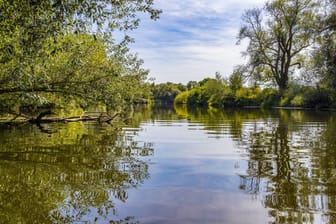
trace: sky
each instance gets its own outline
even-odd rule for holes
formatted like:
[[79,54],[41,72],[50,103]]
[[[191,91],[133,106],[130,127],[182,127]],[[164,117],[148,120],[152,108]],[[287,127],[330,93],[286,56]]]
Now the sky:
[[139,57],[144,60],[144,67],[150,70],[149,77],[154,78],[156,83],[168,82],[181,83],[185,84],[189,81],[199,81],[207,77],[215,77],[215,72],[220,72],[222,76],[227,77],[232,73],[234,67],[244,62],[245,59],[240,55],[247,43],[236,45],[237,37],[241,23],[241,16],[245,10],[255,7],[262,7],[266,0],[159,0],[155,0],[153,5],[163,11],[159,20],[153,21],[147,18],[143,18],[139,28],[132,35],[136,42],[131,45],[132,52],[137,52]]

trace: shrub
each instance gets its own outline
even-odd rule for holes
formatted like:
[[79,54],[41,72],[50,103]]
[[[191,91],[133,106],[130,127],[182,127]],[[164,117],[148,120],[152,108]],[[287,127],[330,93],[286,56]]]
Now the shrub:
[[222,102],[223,106],[226,107],[235,107],[240,105],[237,105],[235,96],[232,92],[228,94],[223,97]]
[[296,107],[301,106],[299,107],[303,106],[303,98],[304,92],[306,87],[294,82],[291,82],[287,91],[283,94],[279,103],[280,106],[294,106]]
[[258,88],[240,88],[240,89],[236,91],[235,100],[237,105],[240,106],[255,106],[260,105],[260,89]]
[[304,105],[304,97],[302,95],[298,95],[296,96],[290,101],[290,105],[292,106],[299,107],[303,107]]
[[217,108],[225,106],[224,107],[228,106],[227,101],[228,100],[233,102],[231,103],[230,101],[230,106],[234,106],[234,96],[230,88],[223,86],[221,88],[217,89],[217,91],[213,93],[210,97],[208,101],[208,105]]
[[280,98],[279,106],[283,107],[288,106],[290,106],[292,100],[290,96],[286,95]]
[[331,102],[330,95],[329,95],[327,90],[322,89],[318,88],[313,88],[311,87],[306,90],[304,94],[304,106],[310,108],[317,108],[315,109],[322,108],[326,108],[330,106]]
[[187,101],[190,94],[190,91],[185,91],[180,93],[176,96],[176,97],[174,101],[175,104],[187,104]]
[[280,105],[281,95],[277,90],[271,89],[264,89],[261,94],[262,96],[262,102],[261,106],[266,108],[278,106]]
[[223,106],[223,100],[225,96],[224,94],[213,94],[208,101],[208,104],[209,106],[218,108]]
[[208,104],[208,100],[209,98],[200,87],[196,87],[196,88],[191,90],[189,96],[187,98],[187,105],[190,106],[207,106]]

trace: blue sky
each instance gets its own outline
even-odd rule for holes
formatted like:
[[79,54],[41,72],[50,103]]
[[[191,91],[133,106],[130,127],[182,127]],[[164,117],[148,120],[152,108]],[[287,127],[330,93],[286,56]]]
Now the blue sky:
[[132,35],[135,39],[135,43],[131,45],[132,51],[138,53],[139,57],[144,60],[144,67],[149,69],[150,73],[149,77],[154,77],[156,83],[171,81],[176,83],[180,82],[185,84],[191,80],[199,81],[206,77],[214,77],[216,71],[220,72],[223,76],[227,76],[231,74],[235,66],[244,62],[244,58],[241,57],[241,53],[244,49],[246,44],[236,45],[236,39],[241,22],[241,16],[245,9],[264,6],[265,0],[159,0],[155,0],[155,7],[164,10],[158,21],[152,21],[144,17],[140,26]]

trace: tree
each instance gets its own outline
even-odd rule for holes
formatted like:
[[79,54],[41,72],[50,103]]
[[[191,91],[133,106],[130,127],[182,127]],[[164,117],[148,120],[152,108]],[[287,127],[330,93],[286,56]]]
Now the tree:
[[229,80],[228,80],[230,88],[235,92],[239,89],[243,87],[243,76],[242,72],[241,72],[238,67],[238,69],[234,70],[232,74],[229,76]]
[[140,67],[142,62],[133,55],[125,55],[117,57],[116,55],[108,55],[105,48],[104,41],[100,39],[94,39],[91,35],[83,34],[61,36],[56,39],[56,44],[52,43],[45,46],[45,52],[52,50],[56,52],[48,54],[31,64],[25,66],[19,65],[12,65],[12,62],[0,64],[2,82],[0,92],[0,107],[1,111],[29,118],[39,117],[47,111],[49,111],[46,115],[52,110],[61,108],[74,104],[81,108],[86,109],[90,106],[101,104],[105,106],[107,110],[118,110],[118,107],[128,102],[132,102],[140,93],[146,92],[141,87],[148,72]]
[[161,83],[154,86],[153,85],[152,92],[154,100],[158,102],[171,104],[174,103],[175,97],[180,93],[186,90],[188,88],[187,87],[180,83],[176,84],[177,83],[166,82],[168,83]]
[[153,0],[136,0],[132,1],[114,0],[97,0],[99,1],[84,0],[70,1],[72,0],[40,1],[32,0],[24,1],[16,0],[12,1],[6,0],[2,0],[0,6],[1,18],[0,23],[2,28],[0,32],[2,39],[5,37],[8,39],[13,38],[17,38],[21,41],[18,43],[21,47],[29,52],[36,50],[40,50],[36,47],[41,47],[41,44],[46,38],[76,32],[102,33],[111,34],[116,30],[132,30],[137,28],[140,21],[137,13],[149,13],[152,19],[157,19],[161,11],[153,8]]
[[331,90],[335,91],[336,87],[336,2],[332,0],[328,0],[330,1],[326,1],[325,11],[326,15],[322,20],[320,24],[321,36],[318,41],[318,46],[314,54],[314,62],[315,70],[314,72],[318,73],[321,80],[321,84]]
[[187,89],[190,90],[196,87],[198,83],[196,82],[198,81],[189,81],[187,84]]
[[[157,19],[160,12],[152,7],[154,1],[150,0],[122,1],[103,0],[97,1],[84,0],[74,1],[37,1],[33,0],[25,1],[13,0],[15,1],[4,0],[0,5],[0,68],[0,106],[1,112],[9,112],[15,114],[23,114],[20,108],[28,106],[35,109],[50,103],[73,102],[84,107],[94,104],[101,103],[110,108],[117,107],[126,101],[130,102],[136,97],[141,97],[140,87],[147,75],[148,71],[141,68],[142,62],[136,55],[130,55],[126,44],[130,41],[126,31],[137,28],[139,24],[138,13],[148,13],[152,19]],[[116,30],[122,31],[126,34],[123,41],[117,43],[112,37]]]
[[316,18],[314,11],[318,4],[312,0],[275,0],[267,2],[264,9],[257,8],[248,10],[242,15],[243,25],[240,30],[238,38],[238,43],[244,39],[249,41],[245,55],[249,57],[248,67],[249,72],[256,78],[264,82],[270,81],[278,86],[280,92],[284,92],[288,87],[288,83],[293,72],[293,68],[296,66],[300,67],[303,61],[303,57],[301,53],[312,44]]

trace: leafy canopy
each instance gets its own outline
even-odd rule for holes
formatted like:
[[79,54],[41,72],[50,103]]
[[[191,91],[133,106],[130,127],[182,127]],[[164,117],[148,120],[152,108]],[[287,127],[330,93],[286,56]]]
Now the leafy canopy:
[[314,10],[316,10],[318,6],[317,2],[313,0],[274,0],[266,3],[264,9],[256,8],[248,10],[242,16],[243,24],[240,30],[238,40],[247,39],[249,42],[245,54],[249,59],[247,66],[247,71],[251,74],[253,78],[260,80],[265,83],[270,81],[278,86],[280,91],[285,91],[288,87],[288,82],[295,66],[301,66],[304,58],[303,51],[313,44],[316,27],[317,15]]
[[[61,107],[66,103],[72,102],[83,107],[98,103],[102,103],[110,108],[132,101],[136,97],[142,97],[144,94],[140,87],[146,78],[148,71],[141,68],[142,62],[136,55],[130,55],[126,44],[130,40],[126,31],[137,28],[139,24],[139,13],[148,13],[152,19],[157,19],[161,11],[154,9],[152,0],[137,0],[133,1],[119,0],[108,0],[94,1],[88,0],[24,1],[18,0],[10,1],[5,0],[0,2],[0,58],[0,108],[2,112],[23,113],[20,108],[28,105],[35,110],[44,105],[48,105],[58,103]],[[118,44],[112,38],[116,30],[123,31],[125,35],[124,41]]]

